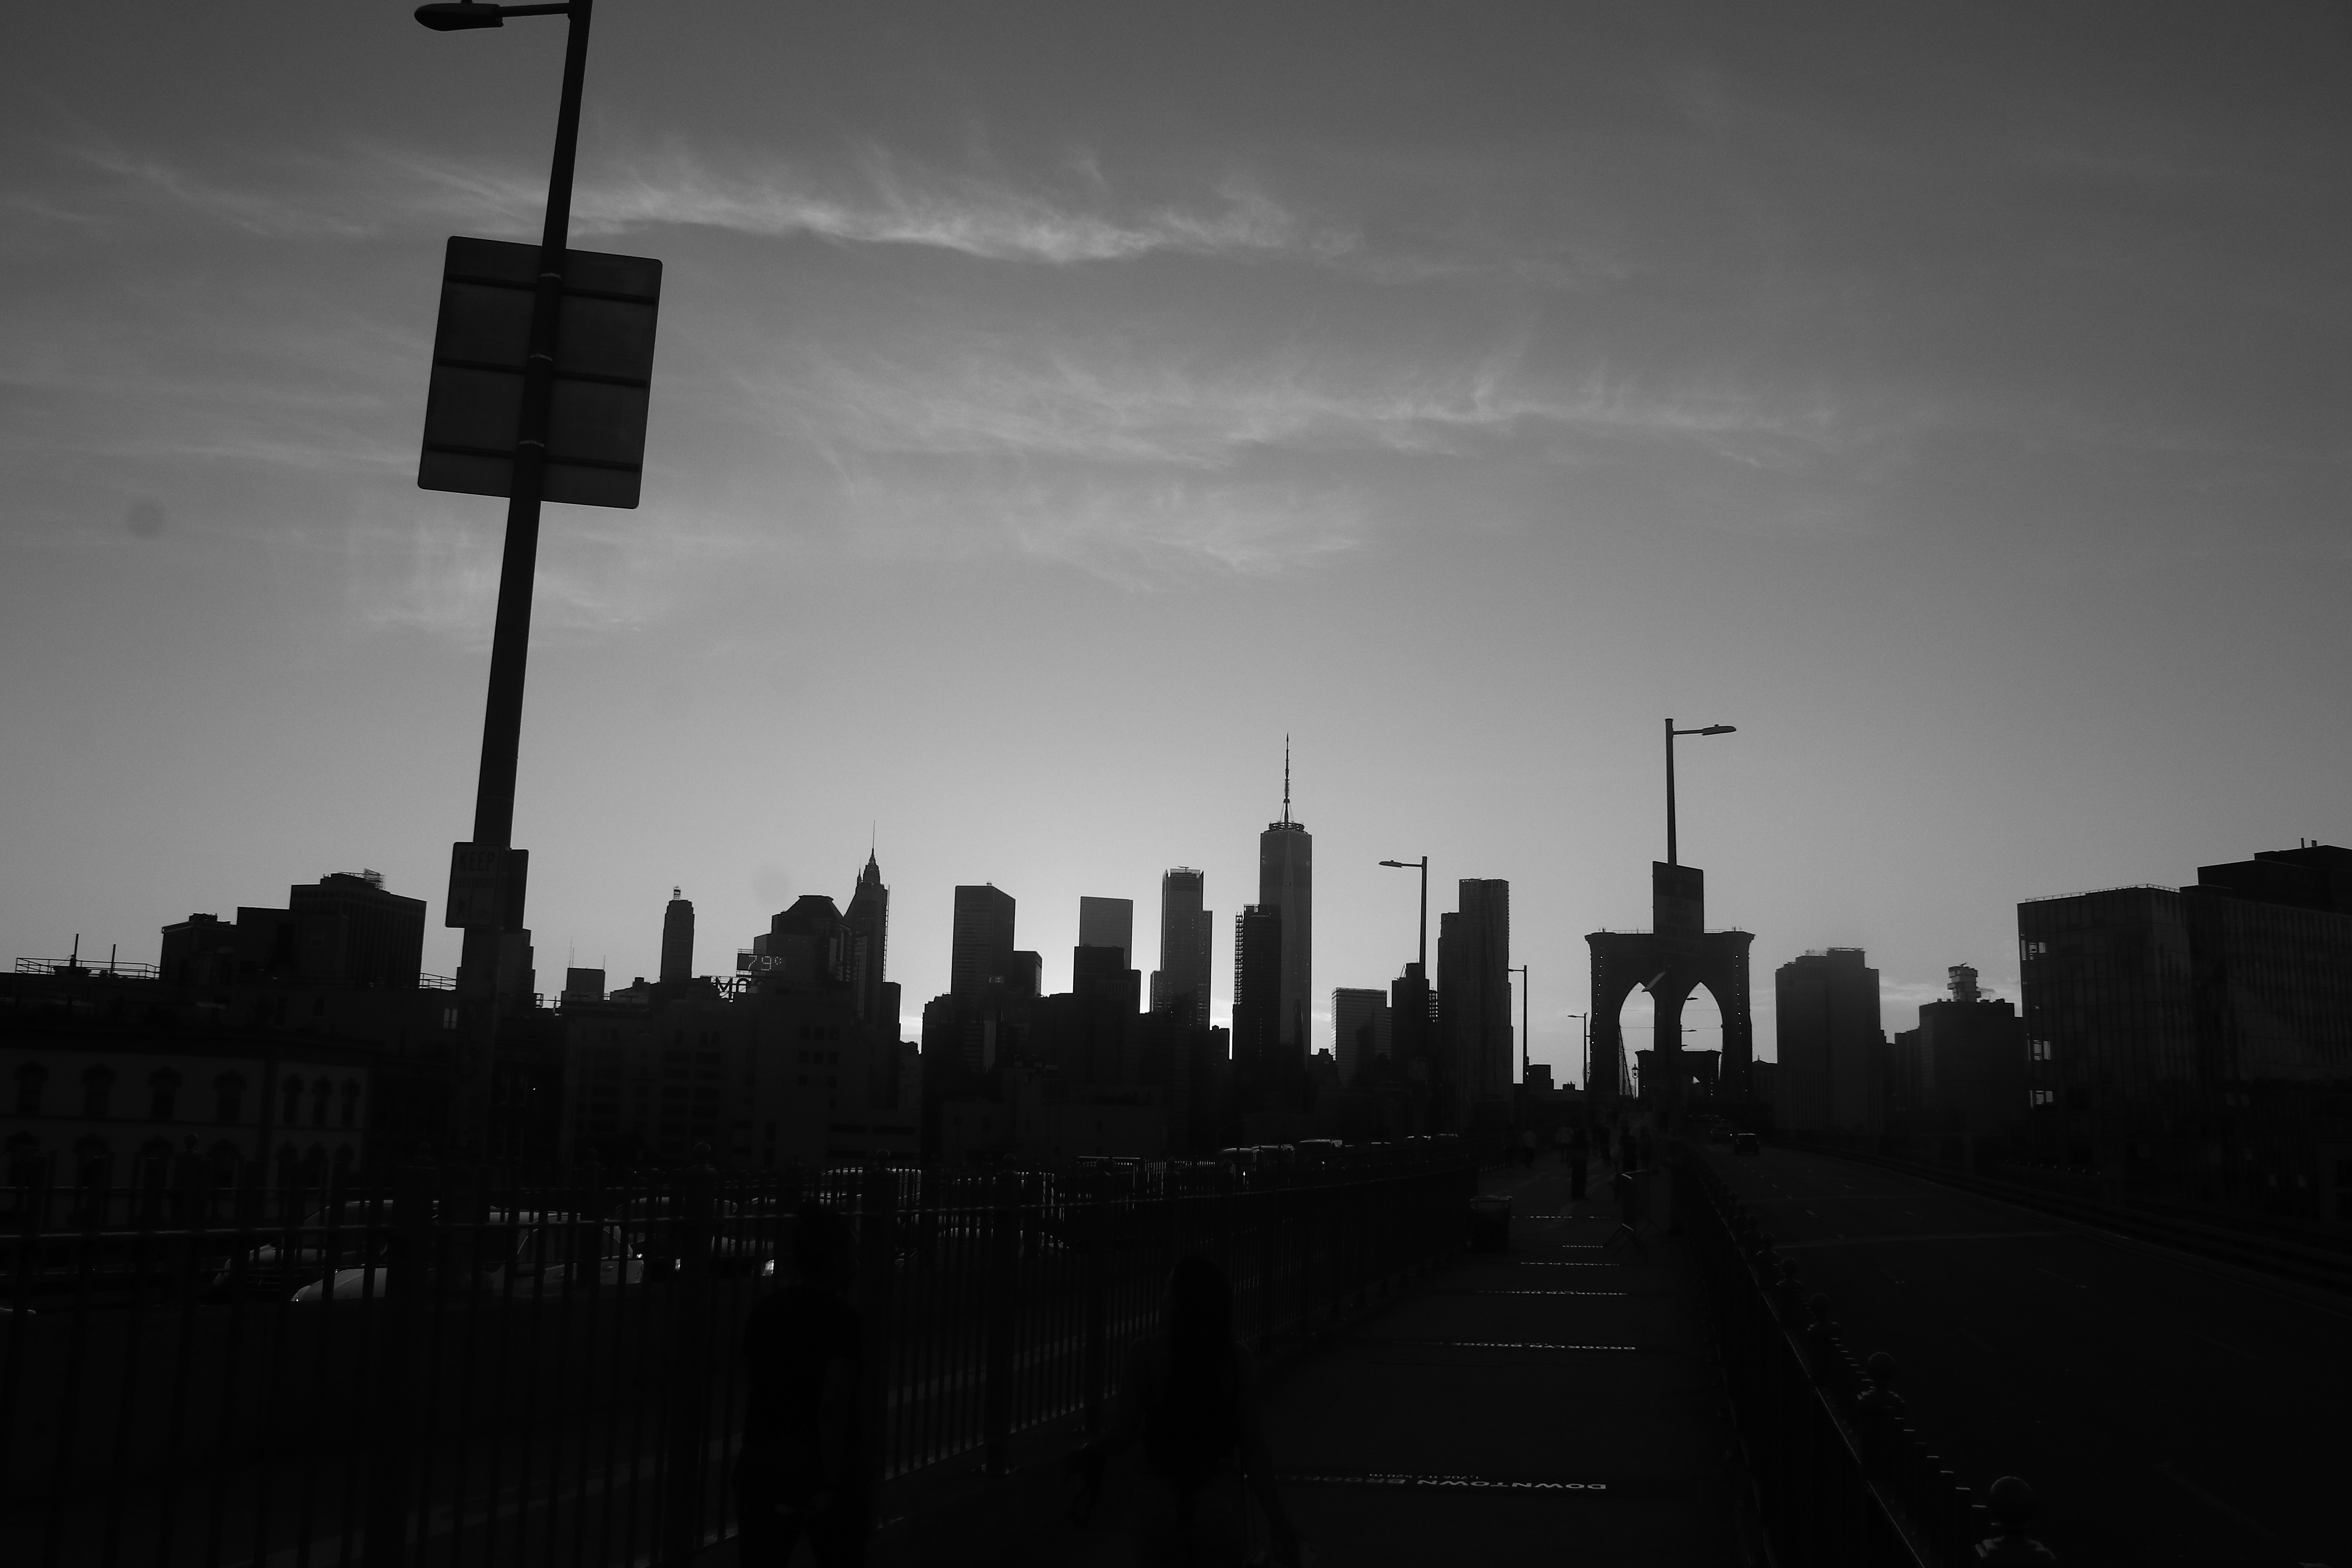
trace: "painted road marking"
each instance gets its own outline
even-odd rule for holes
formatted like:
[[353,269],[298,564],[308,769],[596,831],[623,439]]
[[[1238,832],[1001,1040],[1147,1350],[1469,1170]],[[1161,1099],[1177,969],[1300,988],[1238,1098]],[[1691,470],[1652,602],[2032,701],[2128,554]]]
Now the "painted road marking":
[[1478,1288],[1470,1289],[1465,1293],[1512,1296],[1623,1297],[1630,1294],[1625,1290],[1585,1290],[1568,1289],[1517,1288]]
[[2078,1289],[2087,1290],[2089,1287],[2067,1278],[2045,1268],[2037,1268],[2037,1270],[2060,1282]]
[[1381,1340],[1364,1341],[1367,1344],[1387,1344],[1423,1347],[1494,1350],[1561,1352],[1635,1352],[1639,1347],[1631,1344],[1542,1342],[1491,1342],[1430,1340]]
[[1527,1479],[1454,1475],[1433,1475],[1388,1472],[1317,1473],[1284,1470],[1277,1474],[1285,1484],[1369,1487],[1377,1488],[1573,1492],[1601,1495],[1610,1489],[1609,1482]]

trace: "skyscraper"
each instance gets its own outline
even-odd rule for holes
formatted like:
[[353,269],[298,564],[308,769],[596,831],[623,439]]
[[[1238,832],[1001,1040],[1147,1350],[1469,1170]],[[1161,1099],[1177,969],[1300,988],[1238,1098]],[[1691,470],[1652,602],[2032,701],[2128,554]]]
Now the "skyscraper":
[[[885,998],[888,890],[882,882],[877,861],[870,849],[868,861],[858,879],[845,918],[847,935],[845,963],[856,1016],[869,1022],[880,1021],[896,1009],[886,1005]],[[896,1018],[888,1019],[895,1029]]]
[[1078,946],[1097,948],[1117,948],[1121,953],[1120,968],[1131,967],[1134,904],[1132,900],[1082,896],[1080,901]]
[[977,1000],[990,984],[1009,978],[1013,966],[1015,901],[1011,895],[988,885],[962,885],[955,888],[950,962],[950,994],[961,1000]]
[[673,898],[667,906],[662,937],[658,978],[662,984],[681,984],[692,979],[695,914],[692,903],[683,899],[681,889],[674,888]]
[[1478,1100],[1508,1098],[1514,1079],[1515,1045],[1509,978],[1509,886],[1506,879],[1463,879],[1458,885],[1459,910],[1441,916],[1438,963],[1439,1008],[1444,1041],[1444,1075],[1454,1095],[1457,1114],[1466,1115],[1469,1105]]
[[1282,961],[1286,951],[1283,912],[1250,904],[1237,916],[1234,941],[1235,969],[1232,1026],[1234,1070],[1239,1086],[1250,1096],[1261,1098],[1286,1076],[1280,1069],[1288,1063],[1290,1054],[1282,1048],[1280,1024],[1282,1010]]
[[1342,1085],[1354,1086],[1370,1067],[1391,1057],[1389,995],[1379,989],[1338,988],[1334,990],[1335,1057]]
[[1780,1100],[1775,1112],[1780,1124],[1792,1130],[1881,1131],[1884,1120],[1884,1037],[1881,1026],[1879,976],[1859,948],[1834,948],[1793,959],[1775,973]]
[[1151,977],[1151,1007],[1154,1012],[1175,1011],[1187,1026],[1207,1028],[1211,1010],[1213,925],[1211,912],[1204,908],[1204,875],[1190,868],[1175,868],[1163,874],[1159,967]]
[[1283,816],[1260,836],[1260,889],[1258,908],[1280,916],[1281,942],[1276,1038],[1287,1059],[1303,1068],[1310,1048],[1308,1013],[1311,992],[1312,905],[1312,840],[1304,825],[1291,819],[1289,752],[1286,740]]

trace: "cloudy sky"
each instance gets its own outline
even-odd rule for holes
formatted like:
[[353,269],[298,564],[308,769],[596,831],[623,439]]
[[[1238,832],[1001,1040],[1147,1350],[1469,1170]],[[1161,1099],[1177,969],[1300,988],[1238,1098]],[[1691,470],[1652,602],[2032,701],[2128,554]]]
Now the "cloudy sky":
[[[1662,852],[1660,718],[1740,728],[1684,749],[1684,858],[1708,870],[1711,923],[1753,930],[1765,1054],[1772,966],[1811,947],[1863,945],[1885,973],[1890,1028],[1963,960],[2013,997],[2016,900],[2114,883],[2191,881],[2200,862],[2347,837],[2352,33],[2322,5],[794,5],[604,0],[590,67],[574,242],[667,263],[644,507],[548,512],[518,806],[543,985],[570,960],[645,973],[672,884],[697,900],[709,969],[802,891],[845,896],[873,834],[895,898],[892,966],[913,1011],[944,985],[951,886],[994,880],[1064,985],[1080,894],[1135,897],[1147,951],[1162,868],[1206,869],[1224,1004],[1233,910],[1255,894],[1255,834],[1277,812],[1285,732],[1319,863],[1315,986],[1385,984],[1412,943],[1412,886],[1377,860],[1432,855],[1441,910],[1457,876],[1509,878],[1540,1059],[1573,1059],[1588,930],[1646,924],[1646,864]],[[362,865],[440,908],[448,843],[468,828],[502,503],[414,488],[441,247],[449,234],[536,237],[562,25],[436,37],[390,3],[169,6],[101,0],[12,16],[0,79],[0,946],[153,957],[158,926]],[[426,967],[452,970],[457,942],[436,923]]]

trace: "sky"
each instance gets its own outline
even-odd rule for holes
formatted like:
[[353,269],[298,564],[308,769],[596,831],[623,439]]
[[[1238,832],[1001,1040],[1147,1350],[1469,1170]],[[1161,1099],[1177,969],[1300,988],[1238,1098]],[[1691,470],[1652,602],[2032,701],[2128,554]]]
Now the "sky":
[[[893,891],[890,962],[909,1016],[946,984],[951,888],[991,880],[1018,899],[1018,936],[1064,987],[1081,894],[1133,898],[1148,969],[1164,868],[1206,871],[1222,1016],[1259,830],[1279,814],[1284,740],[1318,861],[1313,986],[1383,985],[1412,954],[1415,889],[1381,858],[1433,858],[1433,924],[1459,877],[1507,878],[1538,1060],[1577,1079],[1587,931],[1647,925],[1647,864],[1664,852],[1661,721],[1738,727],[1680,750],[1681,851],[1707,873],[1709,924],[1753,931],[1759,1055],[1772,1055],[1771,971],[1808,949],[1860,945],[1881,973],[1890,1030],[1966,961],[2013,999],[2018,900],[2119,883],[2176,883],[2257,850],[2347,838],[2352,26],[2323,5],[865,5],[604,0],[593,28],[572,243],[666,265],[643,506],[547,509],[516,813],[543,990],[569,963],[646,973],[673,885],[696,902],[708,971],[802,892],[845,899],[872,845]],[[454,970],[457,934],[439,926],[449,843],[468,830],[504,504],[414,485],[442,249],[450,234],[537,237],[564,24],[431,35],[399,3],[181,7],[95,0],[11,16],[0,96],[0,947],[153,958],[161,925],[362,865],[431,904],[425,968]]]

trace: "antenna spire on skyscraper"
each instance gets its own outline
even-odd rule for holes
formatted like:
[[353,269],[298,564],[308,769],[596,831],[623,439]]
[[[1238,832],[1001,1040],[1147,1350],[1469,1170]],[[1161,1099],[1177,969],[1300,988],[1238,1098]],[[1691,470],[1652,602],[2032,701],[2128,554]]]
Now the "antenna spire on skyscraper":
[[1290,820],[1290,738],[1286,732],[1285,744],[1285,772],[1282,822],[1286,826]]

